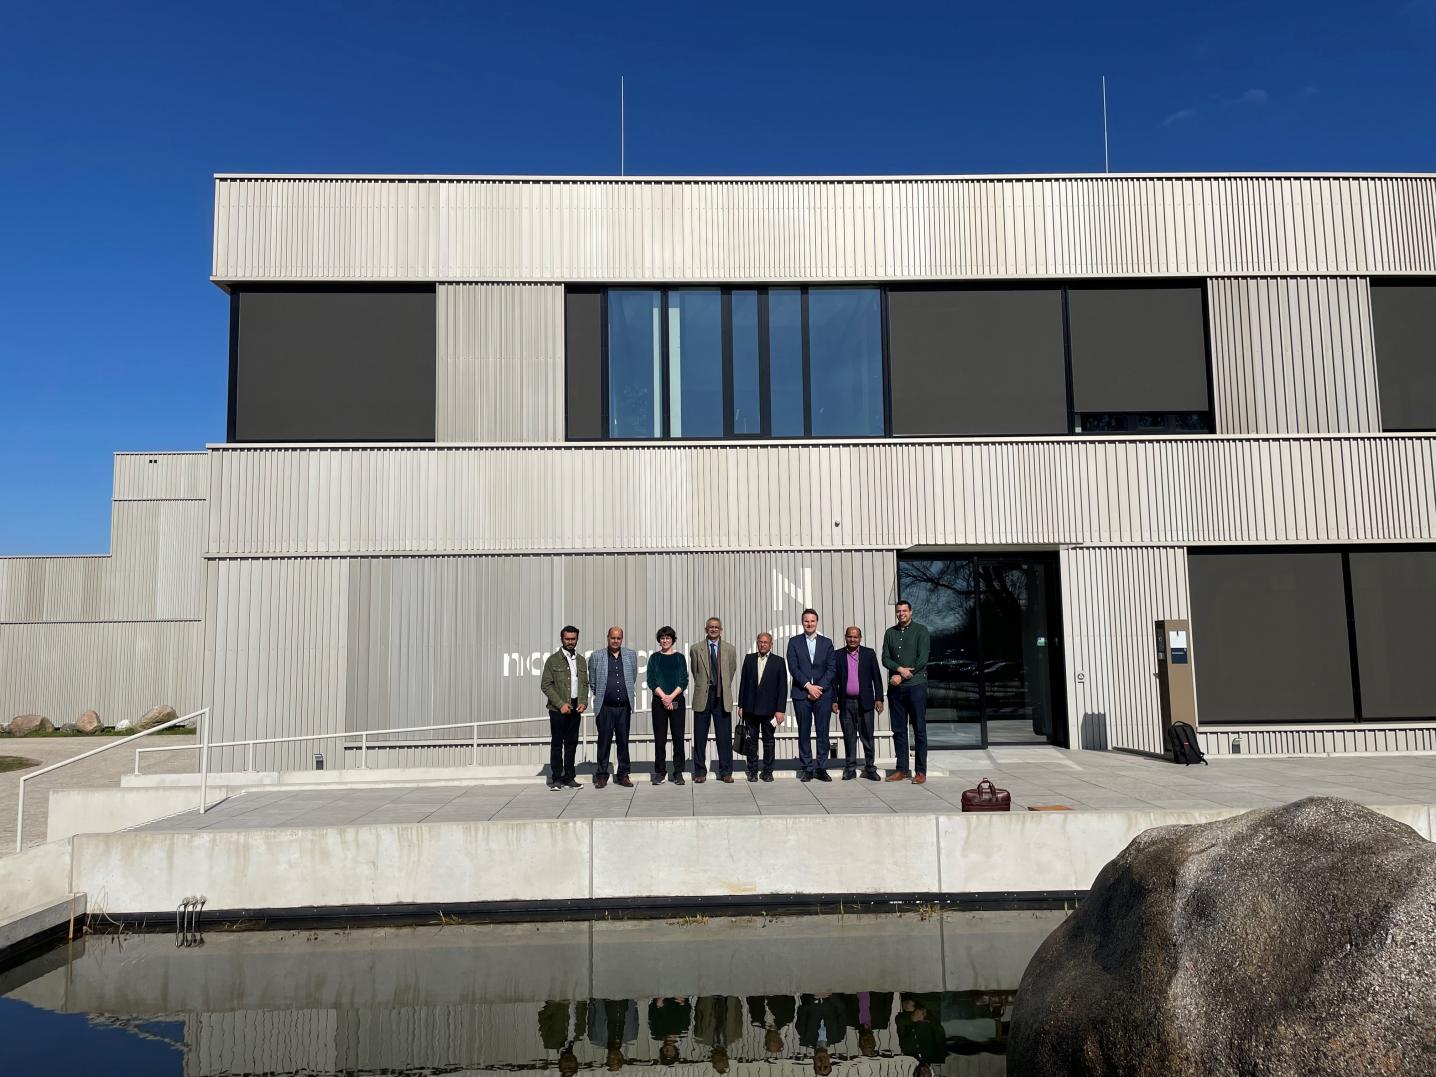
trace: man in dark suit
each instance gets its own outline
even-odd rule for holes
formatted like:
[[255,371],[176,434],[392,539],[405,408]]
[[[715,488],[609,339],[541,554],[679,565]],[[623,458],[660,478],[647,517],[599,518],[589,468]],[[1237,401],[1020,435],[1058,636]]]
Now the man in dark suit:
[[808,782],[815,776],[824,781],[831,781],[827,769],[835,660],[834,648],[831,640],[817,632],[818,618],[816,611],[810,608],[802,612],[803,635],[790,639],[787,650],[787,666],[792,678],[792,696],[798,729],[799,751],[799,778]]
[[874,649],[862,645],[862,632],[857,626],[849,626],[845,631],[845,648],[837,654],[834,683],[835,695],[832,711],[838,715],[845,745],[845,760],[844,781],[856,778],[856,746],[860,736],[864,753],[863,778],[873,781],[882,780],[875,767],[874,744],[875,713],[881,713],[884,705],[883,674]]
[[[747,655],[743,661],[738,698],[738,714],[762,740],[762,760],[761,781],[771,782],[775,753],[774,722],[781,723],[785,718],[788,687],[787,669],[784,660],[771,652],[772,638],[771,633],[763,632],[756,637],[757,653]],[[751,750],[747,760],[747,779],[751,782],[759,779],[757,752]]]

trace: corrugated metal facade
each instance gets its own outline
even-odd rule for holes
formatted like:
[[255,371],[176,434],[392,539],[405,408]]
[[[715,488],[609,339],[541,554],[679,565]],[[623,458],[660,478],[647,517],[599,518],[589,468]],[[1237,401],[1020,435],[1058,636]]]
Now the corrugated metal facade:
[[[1213,756],[1311,755],[1340,755],[1395,752],[1436,753],[1436,727],[1431,724],[1395,724],[1374,723],[1360,726],[1322,727],[1287,726],[1267,728],[1229,728],[1209,727],[1198,730],[1203,752]],[[1240,741],[1240,752],[1233,752],[1234,741]]]
[[1213,388],[1216,429],[1223,433],[1306,433],[1379,432],[1381,428],[1369,284],[1362,278],[1246,278],[1210,280],[1208,287]]
[[810,281],[1092,276],[1436,273],[1436,177],[1088,176],[1039,178],[817,179],[745,180],[219,177],[216,182],[213,276],[218,280],[617,281]]
[[110,556],[0,558],[0,723],[18,713],[43,713],[59,724],[91,707],[109,721],[136,717],[159,702],[194,711],[199,705],[204,635],[203,559],[208,471],[206,453],[116,455]]
[[[1190,614],[1185,548],[1172,547],[1064,548],[1061,553],[1063,623],[1067,641],[1066,674],[1071,744],[1087,749],[1125,748],[1158,753],[1164,751],[1152,625],[1160,618],[1188,618]],[[1199,658],[1201,645],[1194,639],[1194,652]]]
[[437,287],[436,442],[561,442],[564,438],[564,289],[556,286],[467,284]]
[[[1424,541],[1436,536],[1436,440],[1426,436],[1376,435],[1314,438],[1118,437],[716,446],[225,448],[214,451],[208,554],[223,557],[304,554],[793,549],[903,549],[914,545],[1274,543],[1356,541]],[[573,475],[591,475],[614,475],[614,509],[555,515],[541,510],[543,495]],[[803,510],[795,512],[792,491],[806,491]],[[893,491],[903,490],[899,512]]]
[[[223,740],[545,715],[538,681],[543,661],[557,646],[557,630],[567,622],[580,627],[582,649],[601,648],[608,625],[620,624],[645,664],[659,626],[673,624],[683,646],[699,638],[708,615],[723,617],[726,635],[745,654],[758,630],[773,631],[780,646],[799,629],[800,612],[811,603],[824,615],[824,630],[839,640],[846,624],[857,623],[872,643],[889,622],[897,574],[893,553],[754,553],[743,554],[236,560],[210,562],[215,639],[210,698]],[[547,723],[515,723],[487,728],[484,738],[547,737]],[[275,752],[292,765],[307,760],[304,748]],[[635,716],[635,734],[650,732],[647,713]],[[521,757],[532,762],[537,751],[527,748]],[[648,709],[646,690],[638,707]]]

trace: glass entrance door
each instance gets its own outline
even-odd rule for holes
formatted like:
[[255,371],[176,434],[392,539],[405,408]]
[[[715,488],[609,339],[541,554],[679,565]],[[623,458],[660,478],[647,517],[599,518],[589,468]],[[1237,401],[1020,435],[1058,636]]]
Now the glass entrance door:
[[1056,556],[1051,554],[1017,553],[899,559],[899,595],[913,604],[914,618],[929,627],[932,643],[928,669],[928,729],[931,748],[979,748],[1000,744],[1065,744],[1066,723],[1061,660]]

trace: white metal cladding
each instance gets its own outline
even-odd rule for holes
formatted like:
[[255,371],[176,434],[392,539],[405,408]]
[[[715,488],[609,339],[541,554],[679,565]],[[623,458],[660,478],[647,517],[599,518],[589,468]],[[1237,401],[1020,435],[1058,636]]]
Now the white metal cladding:
[[1353,275],[1436,272],[1436,176],[1274,176],[1210,175],[999,178],[618,180],[482,178],[217,177],[213,273],[216,280],[617,281],[799,281],[1175,275]]
[[[804,606],[819,608],[825,632],[839,640],[846,624],[857,623],[874,646],[887,622],[897,575],[893,553],[770,553],[670,555],[228,560],[209,563],[213,639],[210,701],[218,740],[294,736],[332,731],[544,716],[546,707],[538,685],[543,660],[557,647],[558,630],[568,622],[580,627],[582,649],[601,648],[609,624],[625,626],[629,645],[642,652],[641,671],[659,626],[672,624],[683,645],[699,638],[708,615],[723,617],[726,636],[745,654],[758,630],[773,631],[779,647],[797,631]],[[255,766],[305,765],[312,747],[260,751]],[[487,727],[483,738],[547,737],[545,722]],[[649,733],[648,714],[638,714],[632,732]],[[541,747],[520,752],[526,762],[542,757]],[[214,760],[217,767],[240,765],[236,757]],[[645,689],[638,708],[649,706]]]
[[[1436,752],[1436,724],[1374,723],[1360,726],[1284,726],[1268,728],[1254,727],[1221,727],[1199,728],[1198,733],[1203,753],[1214,756],[1311,755],[1337,755],[1394,752]],[[1233,752],[1233,740],[1240,740],[1240,753]]]
[[1216,429],[1224,433],[1301,433],[1378,432],[1381,428],[1369,284],[1364,278],[1247,278],[1210,280],[1208,290]]
[[206,509],[203,501],[148,501],[114,501],[112,512],[113,554],[102,556],[0,558],[0,623],[134,621],[199,619],[203,613],[201,582],[203,570],[202,549]]
[[43,713],[58,725],[93,707],[108,722],[136,718],[155,705],[170,704],[183,714],[199,708],[203,646],[203,625],[197,621],[11,624],[0,628],[0,721],[19,713]]
[[117,501],[146,500],[203,500],[207,496],[208,464],[204,451],[183,453],[116,453],[114,461],[113,499]]
[[436,441],[557,442],[564,439],[564,289],[556,285],[440,285],[437,289]]
[[[902,549],[916,545],[1292,543],[1350,541],[1426,541],[1436,535],[1436,440],[1429,436],[1370,435],[1315,437],[1127,437],[774,444],[532,447],[227,447],[214,450],[207,554],[218,557],[312,554],[793,549]],[[604,504],[585,503],[576,514],[548,511],[548,494],[579,475],[592,483],[601,472],[614,496]]]
[[[1126,748],[1159,753],[1164,750],[1154,644],[1154,621],[1164,618],[1189,618],[1190,612],[1185,548],[1175,547],[1064,548],[1060,553],[1064,635],[1067,641],[1065,671],[1071,745],[1089,749]],[[1200,688],[1200,626],[1193,624],[1193,650]]]

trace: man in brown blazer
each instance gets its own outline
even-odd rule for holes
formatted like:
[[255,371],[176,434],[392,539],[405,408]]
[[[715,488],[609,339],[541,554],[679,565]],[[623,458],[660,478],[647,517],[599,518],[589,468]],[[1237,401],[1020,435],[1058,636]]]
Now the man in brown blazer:
[[731,715],[733,703],[733,682],[737,668],[736,648],[722,638],[722,623],[718,617],[710,617],[705,624],[705,638],[691,646],[688,654],[692,689],[691,704],[694,714],[693,773],[695,784],[707,781],[706,751],[710,726],[717,742],[718,779],[731,785],[733,761]]

